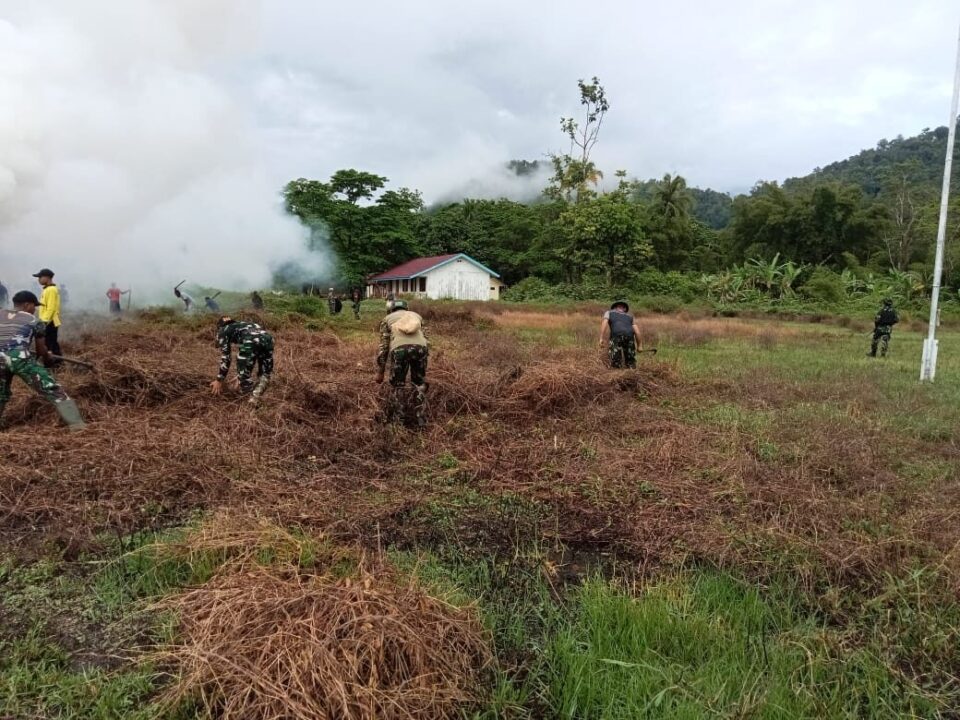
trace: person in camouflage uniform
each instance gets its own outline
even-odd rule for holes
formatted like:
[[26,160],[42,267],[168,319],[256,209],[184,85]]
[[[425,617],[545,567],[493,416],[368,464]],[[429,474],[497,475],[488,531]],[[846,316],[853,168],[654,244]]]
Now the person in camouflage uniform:
[[883,300],[882,307],[875,317],[875,325],[872,337],[870,352],[868,354],[869,357],[876,357],[879,343],[881,357],[886,357],[889,348],[889,344],[893,327],[899,320],[898,315],[893,307],[893,303],[891,299],[887,298]]
[[351,304],[355,319],[359,320],[361,314],[362,292],[355,287],[351,295]]
[[[237,382],[242,393],[252,393],[250,403],[256,405],[270,381],[274,365],[274,338],[258,323],[238,321],[224,315],[217,323],[216,345],[221,350],[221,357],[217,379],[211,383],[212,392],[218,396],[222,391],[222,385],[227,376],[231,362],[231,345],[237,344]],[[256,364],[258,371],[258,381],[255,386],[251,375]]]
[[408,372],[413,392],[413,408],[417,425],[422,428],[426,423],[427,382],[426,377],[429,351],[426,330],[420,315],[409,310],[404,300],[387,302],[388,313],[379,326],[380,342],[377,357],[378,369],[377,382],[382,384],[389,360],[390,368],[390,390],[386,398],[385,420],[390,423],[405,416],[404,391]]
[[636,368],[637,364],[636,356],[638,348],[642,350],[642,343],[640,329],[633,317],[629,313],[629,304],[623,300],[614,302],[609,311],[604,312],[601,324],[600,347],[607,349],[610,366],[614,368]]
[[18,377],[37,393],[53,404],[58,413],[71,430],[79,430],[85,426],[75,402],[66,393],[46,368],[37,363],[31,349],[31,344],[35,344],[36,354],[48,362],[52,360],[44,338],[44,324],[33,315],[41,303],[35,295],[27,290],[15,294],[12,300],[14,307],[13,311],[0,311],[0,418],[11,395],[11,385],[14,377]]

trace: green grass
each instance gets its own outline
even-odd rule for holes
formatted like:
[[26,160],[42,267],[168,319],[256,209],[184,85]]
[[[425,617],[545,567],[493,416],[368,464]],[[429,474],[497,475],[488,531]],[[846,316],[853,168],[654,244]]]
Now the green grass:
[[42,626],[35,626],[19,639],[12,641],[0,641],[0,715],[13,718],[46,717],[67,720],[119,720],[157,717],[158,709],[149,701],[155,690],[155,675],[151,667],[145,666],[123,672],[111,672],[96,668],[78,669],[72,667],[69,653],[44,636]]
[[544,660],[550,707],[559,717],[613,720],[651,717],[690,720],[707,717],[796,718],[877,718],[932,717],[938,710],[936,702],[904,681],[869,648],[848,648],[842,636],[799,612],[788,593],[774,598],[721,573],[703,572],[666,578],[643,590],[635,600],[599,580],[590,581],[576,595],[575,615],[550,642]]

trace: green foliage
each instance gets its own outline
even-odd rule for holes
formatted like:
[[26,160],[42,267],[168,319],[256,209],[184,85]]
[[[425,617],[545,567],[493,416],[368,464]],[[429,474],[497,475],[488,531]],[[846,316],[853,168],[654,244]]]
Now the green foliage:
[[[711,297],[740,302],[792,302],[806,266],[851,271],[844,278],[845,294],[858,297],[890,285],[898,298],[911,302],[923,296],[932,270],[932,242],[936,229],[938,193],[946,129],[926,130],[915,138],[881,141],[876,148],[783,184],[760,182],[747,194],[734,197],[710,189],[688,188],[685,178],[668,174],[658,180],[628,181],[626,171],[617,171],[618,188],[603,194],[598,186],[603,173],[591,157],[611,103],[597,77],[578,83],[582,116],[561,118],[561,129],[570,146],[566,153],[550,155],[553,176],[539,201],[527,204],[506,200],[463,200],[426,209],[417,190],[387,188],[387,177],[354,169],[337,170],[327,182],[299,179],[288,183],[284,192],[287,208],[311,230],[311,244],[318,248],[329,245],[337,258],[339,282],[361,286],[369,275],[420,255],[465,252],[500,273],[509,286],[533,275],[551,283],[582,284],[602,279],[609,291],[624,284],[648,292],[636,278],[652,266],[663,272],[699,272],[711,278],[702,285]],[[945,263],[947,287],[960,288],[960,243],[949,243]],[[539,161],[513,160],[506,167],[517,176],[529,176],[541,170]],[[766,281],[759,263],[770,263],[778,257],[779,286]],[[951,218],[960,212],[959,191],[951,204]],[[912,276],[894,275],[877,282],[890,268]],[[563,296],[593,294],[587,290],[563,292]],[[820,297],[817,280],[808,297]],[[690,290],[679,296],[689,302]],[[286,274],[296,278],[296,267]]]
[[627,201],[623,195],[612,193],[567,206],[558,219],[558,234],[563,240],[556,252],[559,258],[570,271],[572,279],[580,280],[585,274],[603,275],[608,285],[621,283],[634,271],[640,268],[653,252],[653,248],[644,236],[642,218],[636,205]]
[[693,202],[691,211],[694,218],[705,226],[717,230],[727,227],[732,219],[732,209],[733,201],[729,194],[718,192],[708,188],[702,189],[693,187],[689,189]]
[[846,293],[844,278],[840,275],[824,267],[817,267],[802,288],[803,295],[809,299],[831,303],[838,303],[845,299]]
[[338,260],[341,279],[349,284],[362,285],[369,274],[386,269],[422,252],[424,248],[420,231],[423,203],[419,192],[405,188],[384,191],[371,203],[362,206],[356,203],[362,199],[370,200],[387,182],[386,178],[370,173],[353,170],[343,170],[335,173],[327,183],[302,178],[288,183],[284,190],[286,208],[312,230],[312,243],[329,243]]

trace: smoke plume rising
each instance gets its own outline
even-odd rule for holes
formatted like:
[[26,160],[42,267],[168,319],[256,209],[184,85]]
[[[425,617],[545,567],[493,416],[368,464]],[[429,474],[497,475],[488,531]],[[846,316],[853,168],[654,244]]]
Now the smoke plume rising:
[[222,72],[243,66],[244,52],[257,43],[254,26],[260,5],[253,0],[112,0],[0,2],[0,278],[13,291],[33,286],[32,273],[49,266],[70,289],[72,300],[99,305],[110,282],[133,287],[138,302],[172,300],[171,287],[181,280],[219,288],[248,289],[268,285],[274,267],[302,265],[309,274],[323,274],[326,257],[306,250],[306,231],[282,210],[278,178],[271,176],[258,152],[254,123],[244,106],[232,97]]

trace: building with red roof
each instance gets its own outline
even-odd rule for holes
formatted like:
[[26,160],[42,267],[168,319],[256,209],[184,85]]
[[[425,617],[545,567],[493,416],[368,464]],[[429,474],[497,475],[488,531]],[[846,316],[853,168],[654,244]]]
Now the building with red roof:
[[367,297],[386,297],[391,294],[396,297],[407,296],[435,299],[478,300],[498,300],[503,286],[498,274],[462,252],[414,259],[371,277],[367,280]]

